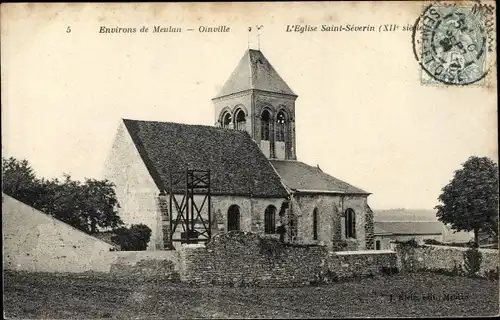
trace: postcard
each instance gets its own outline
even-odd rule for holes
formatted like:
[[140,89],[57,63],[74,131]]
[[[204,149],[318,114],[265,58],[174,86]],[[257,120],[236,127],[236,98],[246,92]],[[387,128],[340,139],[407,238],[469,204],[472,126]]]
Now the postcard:
[[2,205],[2,217],[5,318],[240,318],[483,317],[498,315],[498,153],[496,27],[496,2],[478,1],[215,2],[200,3],[10,3],[1,5]]

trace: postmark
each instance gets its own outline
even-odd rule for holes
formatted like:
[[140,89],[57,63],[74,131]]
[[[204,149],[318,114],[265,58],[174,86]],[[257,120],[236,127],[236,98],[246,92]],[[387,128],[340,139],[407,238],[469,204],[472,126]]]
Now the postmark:
[[494,53],[489,52],[490,47],[487,27],[489,20],[487,11],[477,9],[477,4],[470,4],[462,2],[448,3],[438,2],[427,6],[417,20],[414,27],[412,35],[413,50],[416,58],[422,69],[421,76],[421,84],[469,85],[480,82],[485,78],[493,64],[491,60],[494,59]]

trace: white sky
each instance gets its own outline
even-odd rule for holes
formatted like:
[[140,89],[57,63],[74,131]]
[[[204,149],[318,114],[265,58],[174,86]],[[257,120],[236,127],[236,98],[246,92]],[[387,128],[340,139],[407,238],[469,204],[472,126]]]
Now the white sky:
[[[68,173],[79,180],[88,177],[101,178],[101,171],[120,119],[125,118],[214,125],[214,111],[210,101],[228,78],[247,48],[247,26],[264,25],[260,48],[273,66],[299,97],[296,102],[297,152],[299,160],[314,166],[318,163],[323,171],[373,193],[368,200],[373,209],[400,207],[432,209],[441,189],[452,178],[453,172],[471,155],[488,156],[497,161],[496,83],[491,87],[458,87],[424,86],[419,83],[420,69],[412,53],[411,32],[373,33],[340,32],[286,33],[286,24],[370,24],[377,27],[380,23],[413,24],[420,10],[417,4],[373,4],[365,2],[356,4],[337,3],[321,4],[246,4],[178,5],[117,5],[32,5],[27,9],[16,4],[2,5],[2,155],[28,159],[39,176],[53,177]],[[197,29],[201,25],[214,26],[226,24],[232,29],[229,33],[125,34],[98,34],[99,27],[135,27],[159,25]],[[69,24],[73,32],[65,33]]]

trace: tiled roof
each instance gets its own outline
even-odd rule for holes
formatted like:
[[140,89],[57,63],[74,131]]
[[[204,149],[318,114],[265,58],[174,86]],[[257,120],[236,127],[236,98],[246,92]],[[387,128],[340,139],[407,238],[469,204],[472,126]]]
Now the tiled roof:
[[375,221],[374,224],[374,233],[377,234],[386,233],[390,233],[396,235],[433,235],[442,234],[443,230],[443,224],[440,222],[424,221],[390,222],[379,222]]
[[238,65],[226,82],[216,98],[221,97],[251,89],[254,89],[291,95],[296,96],[295,94],[279,75],[270,63],[261,52],[262,51],[250,49],[245,52]]
[[286,186],[296,191],[311,192],[317,193],[326,192],[335,192],[349,194],[363,194],[368,195],[369,193],[363,190],[353,186],[343,181],[324,173],[321,169],[311,166],[299,161],[281,160],[270,160],[271,163],[283,180]]
[[[123,119],[124,123],[145,164],[159,189],[168,190],[170,182],[170,174],[188,169],[199,170],[211,170],[211,194],[237,195],[267,197],[286,197],[287,193],[274,169],[247,132],[219,128],[208,126],[183,124],[164,122],[131,120]],[[185,187],[181,183],[172,187],[175,192],[183,192]]]

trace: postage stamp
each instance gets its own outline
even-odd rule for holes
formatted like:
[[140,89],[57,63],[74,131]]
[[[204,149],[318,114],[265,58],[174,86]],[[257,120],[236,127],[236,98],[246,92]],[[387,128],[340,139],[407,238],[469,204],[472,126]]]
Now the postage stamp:
[[414,54],[421,67],[421,84],[430,84],[463,85],[481,84],[494,64],[495,55],[492,46],[494,28],[491,28],[493,10],[489,6],[476,3],[457,2],[453,3],[439,2],[427,6],[417,20],[413,30],[412,39]]

